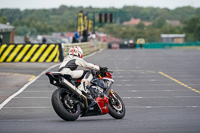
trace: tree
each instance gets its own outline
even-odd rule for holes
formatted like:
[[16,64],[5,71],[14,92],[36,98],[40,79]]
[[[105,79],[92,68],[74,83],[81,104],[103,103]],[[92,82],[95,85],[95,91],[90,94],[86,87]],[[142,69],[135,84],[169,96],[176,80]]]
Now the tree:
[[7,22],[11,23],[15,20],[19,20],[21,17],[21,13],[20,9],[0,9],[0,17],[5,16],[6,16],[7,20]]
[[161,17],[156,18],[155,21],[154,20],[152,26],[156,28],[160,28],[164,26],[166,23],[166,22],[165,18],[161,16]]
[[200,17],[200,8],[197,8],[195,13],[196,15],[196,16]]
[[0,23],[6,24],[7,20],[6,17],[0,17]]
[[141,22],[135,26],[137,27],[137,28],[142,30],[142,28],[143,30],[145,26],[143,22]]
[[23,35],[21,36],[27,35],[36,36],[38,33],[36,29],[37,28],[30,27],[32,28],[25,26],[18,26],[16,29],[16,34],[19,35]]
[[200,40],[200,18],[198,17],[193,17],[185,21],[183,27],[183,31],[187,33],[186,34],[190,37],[190,41],[193,41]]

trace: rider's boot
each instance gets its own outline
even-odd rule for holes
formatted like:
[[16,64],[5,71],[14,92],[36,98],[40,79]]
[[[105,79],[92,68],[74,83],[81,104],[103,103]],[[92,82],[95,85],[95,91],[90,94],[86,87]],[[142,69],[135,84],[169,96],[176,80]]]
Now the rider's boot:
[[90,91],[86,88],[90,86],[90,82],[93,78],[93,75],[89,72],[87,72],[82,80],[80,85],[78,86],[78,90],[79,89],[84,93],[87,95],[90,95]]
[[79,84],[78,89],[82,91],[84,94],[89,95],[90,93],[91,92],[87,89],[87,85],[88,87],[90,83],[89,82],[87,79],[82,79],[82,81],[80,85]]

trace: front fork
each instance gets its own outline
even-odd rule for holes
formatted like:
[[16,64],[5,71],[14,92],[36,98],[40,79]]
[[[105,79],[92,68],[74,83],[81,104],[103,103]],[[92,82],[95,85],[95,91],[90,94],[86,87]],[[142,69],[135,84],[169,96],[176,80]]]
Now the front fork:
[[115,94],[113,90],[111,89],[110,91],[109,98],[113,98],[111,100],[113,105],[114,103],[116,105],[118,103],[118,99]]

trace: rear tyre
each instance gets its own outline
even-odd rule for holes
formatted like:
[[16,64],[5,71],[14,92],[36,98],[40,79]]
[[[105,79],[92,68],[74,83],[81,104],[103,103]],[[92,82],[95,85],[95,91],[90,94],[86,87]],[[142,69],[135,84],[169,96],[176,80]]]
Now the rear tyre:
[[121,98],[114,92],[112,96],[112,93],[109,98],[109,113],[113,118],[118,119],[122,119],[125,115],[125,106]]
[[78,103],[73,105],[72,103],[69,107],[67,100],[69,99],[68,94],[64,88],[58,88],[60,89],[55,90],[53,94],[52,95],[52,100],[51,98],[52,104],[52,105],[55,111],[59,117],[66,121],[75,121],[79,117],[81,110],[80,105]]

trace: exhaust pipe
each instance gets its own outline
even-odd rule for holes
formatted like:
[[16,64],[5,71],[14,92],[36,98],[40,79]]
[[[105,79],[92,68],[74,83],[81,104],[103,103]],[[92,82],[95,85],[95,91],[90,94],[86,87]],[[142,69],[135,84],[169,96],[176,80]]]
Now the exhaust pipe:
[[60,83],[65,87],[69,89],[74,93],[79,96],[83,98],[85,103],[85,108],[89,108],[88,107],[87,97],[86,96],[82,94],[83,93],[68,81],[64,78],[62,76],[59,80]]

